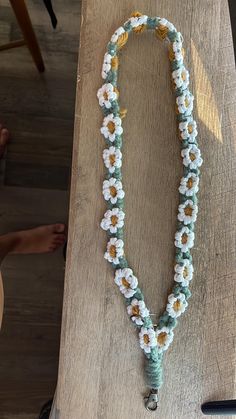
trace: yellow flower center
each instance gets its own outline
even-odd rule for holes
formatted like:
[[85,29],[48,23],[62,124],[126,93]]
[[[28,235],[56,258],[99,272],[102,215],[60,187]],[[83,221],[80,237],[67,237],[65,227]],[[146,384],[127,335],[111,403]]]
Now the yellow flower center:
[[193,184],[193,179],[191,178],[189,178],[187,182],[187,188],[190,189],[192,188]]
[[123,286],[126,288],[130,288],[130,284],[129,283],[124,276],[121,281]]
[[181,77],[183,81],[186,81],[186,72],[184,71],[181,73]]
[[108,189],[110,189],[110,193],[112,197],[115,197],[117,195],[117,191],[115,187],[116,186],[112,186]]
[[190,152],[189,155],[191,161],[194,161],[196,159],[196,155],[195,154]]
[[117,224],[118,218],[116,215],[112,215],[111,218],[111,222],[112,226],[115,226]]
[[185,98],[185,101],[184,101],[186,109],[189,105],[189,101],[188,98]]
[[116,246],[115,245],[111,245],[109,249],[109,253],[112,258],[115,258],[116,256]]
[[133,306],[132,307],[132,315],[135,316],[139,316],[140,313],[139,306],[137,305]]
[[192,216],[193,210],[193,208],[189,206],[187,206],[186,208],[185,206],[184,212],[186,216]]
[[113,134],[115,130],[115,123],[113,121],[109,121],[107,125],[107,127],[110,133]]
[[173,304],[173,308],[175,312],[178,312],[180,309],[182,304],[180,300],[177,299],[175,303]]
[[156,35],[163,40],[164,39],[166,38],[168,32],[168,28],[164,25],[160,25],[157,29],[156,27]]
[[193,127],[190,123],[188,126],[188,132],[190,135],[193,131]]
[[185,279],[188,275],[188,269],[186,266],[183,271],[183,276]]
[[113,166],[115,162],[116,158],[115,154],[111,154],[110,156],[109,154],[109,159],[111,166]]
[[144,343],[147,345],[149,342],[150,341],[149,338],[148,334],[144,334],[143,337]]
[[125,32],[123,33],[119,36],[117,41],[117,45],[119,49],[123,47],[126,43],[128,39],[128,34],[129,33]]
[[188,235],[185,233],[184,233],[181,238],[181,240],[182,244],[186,244],[188,239]]
[[103,94],[104,99],[107,101],[108,99],[108,93],[105,91]]
[[111,59],[111,66],[113,70],[117,70],[118,68],[119,60],[118,62],[118,58],[119,57],[115,56]]
[[167,338],[167,334],[166,332],[162,332],[158,334],[157,339],[158,344],[162,346],[165,344]]

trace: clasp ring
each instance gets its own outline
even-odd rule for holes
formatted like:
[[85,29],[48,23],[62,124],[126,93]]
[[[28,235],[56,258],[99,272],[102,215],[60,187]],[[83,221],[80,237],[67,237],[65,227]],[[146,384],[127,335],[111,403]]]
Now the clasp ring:
[[156,390],[152,389],[149,394],[148,396],[144,397],[145,404],[145,408],[149,411],[153,411],[157,410],[159,398],[158,400],[158,390]]

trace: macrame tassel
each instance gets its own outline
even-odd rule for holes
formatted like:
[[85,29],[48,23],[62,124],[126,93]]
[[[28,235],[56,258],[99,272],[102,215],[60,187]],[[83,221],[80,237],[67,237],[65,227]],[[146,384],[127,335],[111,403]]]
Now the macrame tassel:
[[147,383],[148,386],[153,389],[159,389],[161,386],[163,381],[162,374],[162,357],[154,361],[150,358],[151,359],[147,359],[145,368]]

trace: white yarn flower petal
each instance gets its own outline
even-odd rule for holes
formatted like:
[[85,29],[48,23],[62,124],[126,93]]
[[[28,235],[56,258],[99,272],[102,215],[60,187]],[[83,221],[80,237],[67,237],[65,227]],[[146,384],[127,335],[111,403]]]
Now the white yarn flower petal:
[[110,109],[112,105],[112,102],[116,100],[117,98],[117,93],[114,89],[114,86],[110,83],[106,83],[98,90],[97,95],[99,101],[99,105],[102,107],[105,106],[105,108]]
[[[188,91],[190,90],[185,90],[181,95],[176,98],[176,103],[178,108],[178,112],[181,114],[186,114],[184,115],[189,116],[191,113],[193,109],[193,104],[194,96]],[[195,124],[189,125],[189,130],[192,132],[189,132],[189,138],[194,129],[196,130],[196,123],[194,120]],[[182,130],[183,125],[182,124],[184,123],[180,123],[179,126],[182,135],[183,128]],[[192,127],[192,131],[191,131],[191,127]],[[195,137],[197,135],[196,133]]]
[[124,244],[123,240],[113,237],[108,241],[107,246],[107,250],[104,255],[104,258],[108,260],[111,264],[112,263],[116,265],[119,264],[120,260],[120,258],[124,255],[124,251],[123,246],[124,248]]
[[134,298],[131,302],[131,303],[127,308],[128,315],[130,316],[132,321],[136,323],[138,326],[143,325],[143,320],[144,318],[149,316],[149,310],[147,309],[145,304],[144,301]]
[[189,229],[188,227],[182,227],[181,230],[176,232],[175,237],[175,245],[176,247],[181,249],[182,252],[186,253],[189,249],[193,247],[194,243],[194,239],[195,237],[194,232]]
[[106,52],[104,56],[104,58],[102,70],[102,78],[105,79],[108,75],[108,74],[111,69],[111,64],[112,56],[108,53]]
[[138,286],[138,282],[137,278],[133,275],[133,273],[132,269],[128,268],[122,268],[124,269],[120,269],[116,270],[115,275],[115,282],[118,286],[122,294],[127,298],[131,298],[136,292]]
[[188,199],[184,203],[179,205],[179,207],[178,220],[182,222],[186,225],[196,221],[197,217],[198,209],[197,204],[194,204],[193,201]]
[[101,222],[101,226],[104,230],[108,231],[112,234],[116,234],[118,229],[123,227],[124,226],[124,222],[125,214],[121,209],[117,208],[114,208],[110,210],[107,210]]
[[182,177],[181,180],[179,190],[180,193],[187,196],[192,196],[198,192],[199,188],[198,186],[199,182],[199,178],[194,172],[190,172],[186,177]]
[[116,168],[120,168],[122,165],[122,154],[120,150],[121,149],[116,148],[113,146],[112,145],[109,149],[105,149],[103,152],[103,157],[104,163],[110,174],[114,173]]
[[[179,125],[180,135],[182,139],[187,140],[190,142],[194,142],[198,134],[197,129],[197,125],[195,120],[192,120],[194,119],[190,117],[185,121],[183,121],[179,123]],[[184,108],[181,109],[184,110]]]
[[111,38],[111,42],[114,43],[116,43],[118,40],[119,36],[123,34],[124,32],[125,34],[125,31],[123,27],[119,27],[114,33]]
[[170,294],[168,298],[168,303],[166,309],[166,310],[168,313],[172,318],[176,318],[180,316],[185,310],[188,305],[185,295],[183,293],[179,293],[178,296],[173,295],[175,294]]
[[183,39],[181,33],[177,31],[174,42],[172,44],[172,48],[174,56],[174,60],[178,61],[178,65],[183,64],[183,52],[182,43]]
[[194,144],[190,144],[189,146],[181,151],[181,155],[183,158],[183,162],[184,166],[189,167],[192,171],[192,169],[196,169],[202,165],[203,161],[201,157],[201,153],[199,148]]
[[194,270],[193,267],[192,263],[188,260],[190,259],[183,259],[182,263],[180,264],[176,264],[175,267],[175,271],[174,280],[179,283],[184,287],[189,285],[189,283],[192,279]]
[[176,89],[179,88],[183,89],[181,90],[187,89],[187,88],[189,84],[189,73],[187,69],[182,65],[179,69],[175,70],[172,72],[172,76],[175,86]]
[[130,17],[126,23],[130,23],[132,28],[136,28],[142,25],[146,25],[147,23],[148,16],[146,15],[141,15],[139,16],[132,16],[131,19]]
[[121,125],[122,123],[121,118],[117,116],[116,116],[112,113],[104,117],[103,122],[103,124],[101,128],[101,132],[104,136],[107,139],[112,142],[114,142],[117,136],[121,135],[123,133],[123,129]]
[[176,29],[174,25],[166,19],[165,18],[161,18],[158,23],[158,25],[165,26],[169,29],[168,30],[172,32],[172,31],[176,31]]
[[157,329],[156,331],[156,335],[157,345],[158,352],[162,352],[168,349],[169,346],[173,340],[174,334],[172,330],[170,328],[166,327],[162,327],[161,329]]
[[152,348],[156,347],[157,345],[157,341],[155,332],[153,328],[148,328],[142,327],[139,334],[140,347],[144,350],[145,353],[150,353]]
[[125,195],[125,194],[122,188],[122,182],[113,177],[112,176],[109,180],[105,180],[103,183],[103,191],[104,199],[111,202],[112,204],[116,204],[118,199],[123,199]]

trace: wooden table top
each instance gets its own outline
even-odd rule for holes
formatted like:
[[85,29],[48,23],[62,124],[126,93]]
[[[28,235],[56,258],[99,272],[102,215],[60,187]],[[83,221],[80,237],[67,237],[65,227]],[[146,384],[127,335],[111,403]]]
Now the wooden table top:
[[[121,0],[117,2],[109,0],[84,0],[83,4],[75,121],[69,236],[66,273],[57,400],[58,418],[63,419],[145,419],[151,416],[144,408],[142,397],[146,389],[143,373],[143,355],[139,347],[136,331],[127,317],[123,299],[113,281],[113,270],[103,258],[107,236],[98,226],[106,208],[101,191],[104,172],[102,157],[104,142],[99,132],[102,116],[95,94],[102,83],[101,68],[106,45],[114,31],[136,10],[149,15],[166,17],[182,32],[185,41],[186,65],[190,72],[191,88],[195,97],[195,116],[198,122],[200,148],[204,159],[199,196],[199,213],[193,257],[195,275],[191,285],[192,296],[187,310],[175,332],[174,342],[165,357],[164,368],[164,384],[160,393],[160,405],[157,415],[163,419],[201,418],[200,406],[203,401],[235,397],[235,318],[236,260],[235,256],[236,194],[236,146],[234,129],[236,122],[235,102],[236,84],[233,49],[227,0],[158,0]],[[179,141],[176,134],[176,120],[166,45],[148,31],[139,36],[132,35],[121,53],[119,78],[120,100],[121,106],[129,110],[124,120],[123,175],[126,198],[126,253],[144,291],[148,305],[158,315],[165,306],[167,293],[173,281],[174,239],[178,201],[178,186],[182,171]]]

